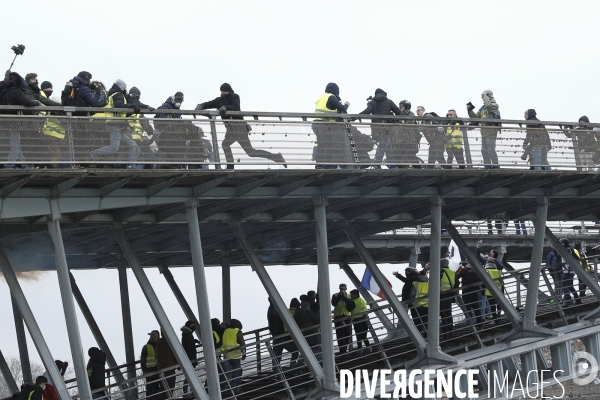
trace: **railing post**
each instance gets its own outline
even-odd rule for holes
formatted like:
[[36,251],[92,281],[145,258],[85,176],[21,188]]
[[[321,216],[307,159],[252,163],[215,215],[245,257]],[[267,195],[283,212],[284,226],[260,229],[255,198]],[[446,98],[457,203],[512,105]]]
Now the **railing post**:
[[469,140],[468,137],[468,130],[463,128],[462,132],[463,136],[463,140],[465,155],[467,165],[466,166],[467,169],[472,169],[473,167],[472,159]]
[[72,125],[73,118],[73,112],[75,111],[75,107],[64,107],[67,117],[67,124],[66,131],[68,140],[69,156],[69,160],[71,163],[75,162],[74,136]]
[[220,161],[220,157],[218,141],[216,126],[215,116],[213,115],[209,115],[211,133],[213,148],[213,152],[215,163],[215,169],[221,169]]
[[257,369],[257,373],[260,373],[262,370],[262,357],[260,351],[260,336],[259,331],[255,332],[255,339],[256,355]]
[[206,278],[205,273],[205,268],[202,251],[201,238],[197,209],[197,203],[194,199],[190,199],[190,203],[186,205],[186,216],[189,228],[190,246],[192,257],[198,312],[200,327],[208,385],[211,399],[220,400],[221,396],[218,371],[216,350],[214,346]]

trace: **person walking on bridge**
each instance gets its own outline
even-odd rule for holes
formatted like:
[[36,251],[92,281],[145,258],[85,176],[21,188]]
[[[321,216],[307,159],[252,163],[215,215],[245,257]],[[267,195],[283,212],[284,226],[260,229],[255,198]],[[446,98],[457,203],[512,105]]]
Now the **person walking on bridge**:
[[335,329],[336,327],[336,336],[340,354],[345,354],[349,349],[351,340],[352,330],[348,316],[349,317],[351,314],[348,308],[353,308],[354,304],[347,292],[347,286],[343,283],[339,285],[339,292],[332,295],[331,304],[334,308],[333,314]]
[[[571,297],[571,293],[575,299],[575,304],[581,304],[581,300],[574,286],[573,282],[575,273],[571,266],[567,262],[564,258],[561,258],[562,266],[561,287],[564,295],[564,299],[563,306],[569,306],[573,304]],[[579,253],[576,249],[572,248],[568,239],[566,238],[561,238],[560,241],[561,243],[567,250],[570,253],[577,259],[579,259]]]
[[225,138],[222,143],[222,147],[228,164],[226,169],[234,169],[234,158],[231,149],[231,145],[238,142],[246,154],[251,157],[265,158],[278,163],[282,163],[287,168],[284,157],[281,153],[274,154],[263,150],[258,150],[253,148],[249,138],[249,134],[252,129],[248,123],[235,121],[243,121],[243,116],[226,115],[228,111],[241,111],[240,104],[240,96],[234,92],[230,84],[224,83],[220,86],[221,96],[214,99],[197,105],[196,110],[218,109],[222,119],[229,122],[225,122],[226,132]]
[[355,289],[350,292],[351,298],[354,303],[354,309],[351,310],[351,321],[355,333],[359,356],[363,355],[363,342],[365,347],[364,352],[371,353],[372,349],[370,348],[370,344],[367,338],[369,320],[367,314],[367,303],[365,299],[360,296],[359,290]]
[[[536,170],[551,170],[547,158],[548,152],[551,148],[551,143],[549,135],[543,124],[528,124],[526,137],[523,144],[523,147],[526,153],[530,154],[530,159],[531,169]],[[529,109],[524,113],[524,118],[528,121],[539,121],[535,109]]]

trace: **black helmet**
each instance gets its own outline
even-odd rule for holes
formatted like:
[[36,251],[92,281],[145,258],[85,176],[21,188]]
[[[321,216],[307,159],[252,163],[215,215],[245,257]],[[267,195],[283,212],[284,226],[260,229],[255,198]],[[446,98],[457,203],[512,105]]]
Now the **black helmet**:
[[559,240],[564,247],[569,247],[570,242],[569,241],[567,238],[562,238]]
[[403,107],[407,110],[410,110],[411,108],[411,103],[407,100],[403,100],[399,102],[399,107]]

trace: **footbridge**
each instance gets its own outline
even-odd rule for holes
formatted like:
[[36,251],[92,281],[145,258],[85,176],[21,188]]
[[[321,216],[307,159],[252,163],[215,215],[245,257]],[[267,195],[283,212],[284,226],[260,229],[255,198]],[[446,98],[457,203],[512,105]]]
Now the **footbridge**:
[[[481,371],[480,399],[509,397],[511,387],[488,393],[487,370],[516,376],[519,371],[554,369],[565,382],[587,372],[573,364],[573,340],[580,339],[585,350],[600,361],[600,290],[596,258],[590,256],[591,271],[584,269],[557,239],[566,236],[589,250],[599,242],[600,183],[594,166],[580,159],[578,136],[592,127],[575,131],[573,123],[544,122],[553,143],[545,170],[532,170],[522,159],[523,121],[502,120],[497,142],[498,166],[482,164],[479,128],[474,125],[464,129],[465,165],[426,164],[430,144],[421,139],[415,161],[397,158],[374,164],[375,143],[358,158],[358,137],[370,139],[372,125],[365,116],[334,116],[344,120],[329,123],[340,141],[315,140],[312,114],[242,113],[253,147],[283,156],[284,161],[259,161],[233,149],[234,161],[227,160],[220,145],[228,129],[212,113],[184,111],[183,125],[196,127],[192,137],[181,134],[182,128],[149,118],[150,125],[161,128],[159,142],[139,141],[139,158],[132,160],[126,146],[100,159],[89,159],[88,152],[109,139],[105,122],[77,114],[91,109],[47,108],[66,133],[62,143],[48,143],[42,131],[49,116],[0,115],[0,156],[7,158],[7,168],[0,171],[0,267],[13,297],[16,320],[23,320],[61,397],[91,399],[76,310],[78,305],[108,361],[106,398],[146,399],[146,381],[134,353],[126,275],[130,268],[175,355],[179,368],[160,371],[188,382],[192,396],[199,399],[252,398],[329,398],[338,396],[340,369],[409,369],[426,366],[439,369],[473,368]],[[235,390],[212,343],[211,318],[207,293],[206,267],[222,268],[226,278],[240,265],[250,265],[287,326],[292,350],[280,362],[273,354],[273,339],[266,328],[246,333],[246,353],[240,390]],[[320,302],[320,325],[301,332],[265,265],[318,265],[320,299],[331,299],[329,269],[342,268],[357,287],[361,284],[348,265],[366,265],[388,300],[377,301],[361,289],[369,304],[369,350],[338,352],[328,301]],[[500,306],[501,316],[490,321],[478,321],[471,305],[463,300],[465,286],[455,289],[451,323],[440,321],[440,281],[430,280],[427,324],[413,317],[412,304],[403,304],[387,284],[378,264],[411,264],[430,261],[430,276],[440,275],[440,262],[451,238]],[[17,276],[19,272],[55,270],[59,281],[76,379],[62,383],[50,349],[32,311]],[[71,270],[113,268],[120,270],[126,360],[115,360],[86,303]],[[196,369],[191,365],[145,271],[159,267],[189,320],[199,321],[197,333],[202,342]],[[575,288],[587,294],[577,303],[564,302],[542,259],[552,244],[576,273]],[[483,249],[497,248],[508,267],[503,271],[504,290],[500,289],[483,269],[474,249],[481,240]],[[169,270],[172,266],[193,268],[197,303],[188,305]],[[405,124],[389,121],[399,139],[394,149],[401,149],[404,129],[419,127],[408,118]],[[316,168],[311,159],[315,143],[333,157]],[[173,388],[164,385],[164,398],[182,398],[180,382]],[[0,356],[3,378],[14,391],[18,386]],[[27,356],[23,329],[16,329],[22,358]],[[224,293],[224,319],[231,315],[226,289]],[[14,160],[17,132],[22,156]],[[311,348],[311,335],[316,335],[320,344]],[[443,129],[450,122],[441,118],[438,125]],[[58,145],[59,151],[48,152],[50,144]],[[302,362],[290,361],[299,352]]]

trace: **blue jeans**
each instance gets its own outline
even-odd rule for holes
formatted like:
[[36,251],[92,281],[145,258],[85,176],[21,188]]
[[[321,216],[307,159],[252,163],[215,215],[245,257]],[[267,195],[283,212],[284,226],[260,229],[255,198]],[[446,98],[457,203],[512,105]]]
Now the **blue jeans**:
[[118,152],[122,141],[129,149],[128,153],[129,157],[128,158],[130,162],[135,162],[140,152],[140,149],[132,138],[122,132],[120,127],[109,124],[106,126],[110,133],[110,145],[105,146],[90,152],[90,156],[95,159],[105,155]]
[[487,317],[486,316],[491,314],[491,307],[488,298],[484,293],[485,292],[481,292],[479,293],[480,301],[480,307],[483,318]]
[[517,220],[515,220],[514,223],[516,230],[516,234],[519,235],[522,233],[523,235],[527,235],[526,224],[525,226],[525,221]]
[[534,170],[552,170],[550,169],[547,157],[548,153],[548,146],[544,145],[539,146],[532,146],[531,153],[531,160],[532,158],[531,164]]
[[223,366],[225,371],[231,387],[233,391],[241,384],[242,373],[241,360],[239,359],[225,359],[223,362]]
[[481,152],[485,166],[485,168],[499,168],[498,163],[498,157],[496,151],[496,136],[482,136],[482,143]]

